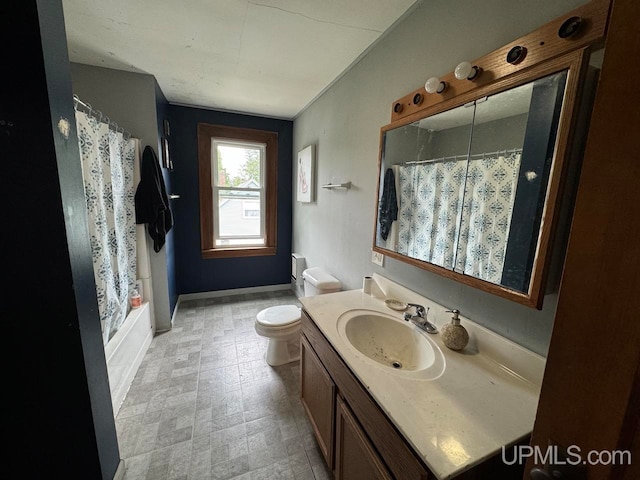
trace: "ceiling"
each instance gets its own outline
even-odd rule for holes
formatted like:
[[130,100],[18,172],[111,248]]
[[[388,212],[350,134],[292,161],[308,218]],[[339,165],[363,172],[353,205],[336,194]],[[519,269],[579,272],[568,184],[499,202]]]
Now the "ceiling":
[[182,0],[63,0],[65,21],[70,61],[79,63],[153,75],[170,103],[292,119],[336,79],[399,18],[415,4],[415,0]]

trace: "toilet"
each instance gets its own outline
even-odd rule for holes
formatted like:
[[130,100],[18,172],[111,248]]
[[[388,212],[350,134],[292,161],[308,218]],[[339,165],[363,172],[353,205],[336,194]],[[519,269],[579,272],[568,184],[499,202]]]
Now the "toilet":
[[[258,334],[269,339],[266,356],[266,362],[272,366],[278,366],[298,360],[300,355],[299,341],[300,337],[301,313],[300,307],[293,305],[267,307],[258,313],[255,322],[255,329]],[[303,270],[304,292],[305,297],[337,292],[341,289],[341,282],[318,266]]]

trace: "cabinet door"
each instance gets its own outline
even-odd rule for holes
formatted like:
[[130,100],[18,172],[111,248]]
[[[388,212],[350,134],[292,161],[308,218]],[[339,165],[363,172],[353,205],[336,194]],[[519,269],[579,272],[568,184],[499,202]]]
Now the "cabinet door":
[[337,405],[336,412],[336,461],[335,476],[336,480],[392,480],[391,475],[354,417],[346,403],[338,396],[336,401]]
[[321,451],[330,469],[333,468],[335,402],[336,389],[334,383],[303,334],[301,340],[301,401],[312,426]]

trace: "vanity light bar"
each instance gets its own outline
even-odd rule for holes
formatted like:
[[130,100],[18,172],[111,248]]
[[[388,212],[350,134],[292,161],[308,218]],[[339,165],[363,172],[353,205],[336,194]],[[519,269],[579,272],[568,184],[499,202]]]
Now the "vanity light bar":
[[440,103],[494,82],[514,73],[590,45],[600,47],[604,41],[607,20],[612,0],[595,0],[575,9],[511,43],[472,62],[461,62],[454,71],[440,77],[433,76],[428,79],[429,87],[423,86],[397,100],[392,103],[391,122],[399,120]]

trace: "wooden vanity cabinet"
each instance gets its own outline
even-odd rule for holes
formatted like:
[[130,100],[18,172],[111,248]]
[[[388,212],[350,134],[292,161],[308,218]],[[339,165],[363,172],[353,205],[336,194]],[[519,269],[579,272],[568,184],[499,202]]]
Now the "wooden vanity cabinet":
[[392,477],[380,457],[348,407],[339,394],[336,398],[336,418],[335,467],[334,474],[336,480],[362,479],[375,480],[392,480]]
[[318,444],[328,466],[333,469],[334,435],[335,402],[336,392],[335,385],[304,336],[301,336],[301,402],[313,428]]
[[301,356],[301,398],[306,413],[310,420],[321,450],[336,479],[343,480],[379,479],[426,480],[435,479],[366,390],[355,377],[304,310],[302,314]]
[[[365,479],[396,480],[437,480],[425,464],[354,375],[309,316],[303,309],[301,324],[301,397],[305,412],[310,420],[321,450],[336,480],[360,480]],[[455,480],[522,480],[524,472],[524,465],[507,465],[501,462],[501,454],[499,453],[457,476]],[[517,445],[529,445],[529,436],[520,440]]]

